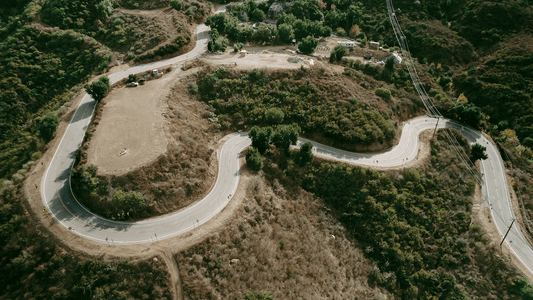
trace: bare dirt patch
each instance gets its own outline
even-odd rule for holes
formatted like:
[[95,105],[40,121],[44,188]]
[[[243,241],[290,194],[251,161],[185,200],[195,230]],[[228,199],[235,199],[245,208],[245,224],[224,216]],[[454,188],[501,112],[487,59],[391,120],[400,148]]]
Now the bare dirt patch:
[[152,161],[166,151],[167,141],[164,134],[165,119],[163,115],[166,111],[166,96],[172,84],[172,80],[177,73],[172,73],[158,80],[148,81],[144,84],[134,88],[124,87],[113,89],[102,104],[105,108],[95,130],[88,149],[88,163],[96,165],[102,175],[120,175]]

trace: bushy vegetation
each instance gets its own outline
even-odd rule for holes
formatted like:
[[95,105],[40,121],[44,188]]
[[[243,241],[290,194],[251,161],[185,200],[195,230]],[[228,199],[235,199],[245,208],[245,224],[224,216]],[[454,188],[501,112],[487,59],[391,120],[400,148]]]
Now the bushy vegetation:
[[[87,80],[93,72],[101,71],[107,67],[112,53],[100,47],[90,39],[86,39],[81,35],[70,31],[42,32],[24,24],[32,19],[38,7],[30,3],[21,15],[11,17],[10,27],[0,26],[0,86],[0,162],[0,178],[4,178],[12,175],[31,159],[32,155],[43,151],[45,144],[53,135],[56,116],[60,116],[66,109],[65,105],[71,98],[71,88]],[[45,117],[51,114],[55,116]]]
[[251,170],[255,171],[260,171],[263,167],[263,160],[257,148],[248,148],[245,153],[246,157],[246,163]]
[[269,42],[277,35],[277,31],[271,26],[259,26],[256,31],[250,27],[241,28],[238,19],[227,15],[223,13],[219,13],[208,17],[205,24],[211,27],[213,32],[215,29],[219,33],[226,35],[229,39],[243,43],[250,42]]
[[228,120],[233,124],[252,125],[268,124],[272,122],[270,109],[280,109],[284,115],[282,124],[290,124],[294,123],[307,133],[318,133],[332,138],[338,142],[355,143],[367,145],[377,142],[391,141],[395,134],[394,124],[378,111],[361,106],[357,103],[347,106],[337,101],[329,101],[327,94],[312,83],[306,81],[294,84],[292,78],[278,79],[270,79],[257,70],[249,73],[231,75],[229,71],[218,69],[201,76],[198,83],[201,99],[214,107],[217,117],[221,122]]
[[[102,216],[115,219],[117,215],[119,219],[130,218],[137,218],[146,214],[146,201],[144,197],[141,193],[134,191],[130,191],[126,192],[119,189],[110,189],[111,184],[109,178],[98,176],[96,165],[88,165],[78,164],[71,171],[72,188],[74,193],[90,210],[102,215]],[[101,201],[109,202],[102,208]],[[78,154],[81,152],[78,149]]]
[[209,51],[216,52],[218,51],[225,52],[229,42],[226,38],[220,36],[217,29],[212,29],[211,32],[211,39],[208,43],[208,47],[207,47]]
[[[61,247],[44,231],[39,229],[39,225],[29,219],[22,205],[25,200],[19,185],[8,187],[4,183],[0,189],[0,240],[0,268],[2,272],[0,279],[0,298],[7,299],[28,298],[43,299],[124,299],[131,297],[138,299],[158,298],[162,297],[171,298],[170,290],[167,285],[167,272],[163,262],[141,261],[134,263],[124,259],[104,261],[100,259],[88,257],[82,257]],[[101,245],[100,247],[113,247]]]
[[531,119],[533,115],[533,55],[515,56],[508,54],[504,54],[498,58],[485,61],[483,65],[479,65],[474,71],[466,72],[453,77],[453,83],[458,93],[464,93],[470,103],[462,105],[474,105],[480,108],[476,115],[482,112],[490,117],[491,133],[496,136],[501,132],[507,129],[513,129],[521,141],[529,137],[533,137],[533,123]]
[[391,91],[389,89],[380,87],[375,90],[376,95],[383,98],[388,100],[389,99],[391,98]]
[[[451,299],[469,299],[473,297],[514,298],[527,297],[528,289],[520,286],[524,282],[512,268],[497,255],[497,248],[490,246],[479,225],[471,222],[472,197],[476,183],[461,166],[460,160],[448,149],[445,137],[439,134],[437,139],[432,141],[432,156],[430,165],[422,170],[406,170],[401,174],[387,174],[342,164],[333,165],[326,163],[311,165],[303,181],[304,188],[315,193],[344,216],[340,219],[365,247],[367,256],[377,263],[378,267],[370,278],[400,297],[408,299],[433,297]],[[519,285],[522,295],[513,292]],[[463,146],[469,144],[463,140]],[[457,139],[464,139],[457,134]]]
[[340,45],[336,45],[338,46],[335,46],[331,54],[330,55],[330,59],[329,57],[330,62],[337,62],[342,60],[342,59],[346,54],[346,47]]

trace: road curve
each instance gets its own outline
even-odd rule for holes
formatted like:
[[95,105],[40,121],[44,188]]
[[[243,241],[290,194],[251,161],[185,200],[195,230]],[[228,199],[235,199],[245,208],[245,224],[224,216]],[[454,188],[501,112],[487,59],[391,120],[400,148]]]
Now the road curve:
[[[97,242],[123,245],[147,243],[182,234],[208,221],[225,207],[237,189],[240,175],[240,152],[251,144],[246,133],[236,133],[226,136],[224,145],[218,153],[219,169],[217,180],[211,192],[203,199],[190,207],[173,214],[140,222],[121,222],[105,219],[90,212],[78,203],[71,192],[69,174],[75,159],[74,152],[80,147],[86,130],[90,122],[95,106],[95,101],[86,94],[74,115],[42,179],[40,191],[45,207],[61,225],[78,235]],[[514,217],[503,162],[496,147],[478,132],[458,125],[448,120],[440,120],[439,128],[450,126],[460,130],[471,143],[478,143],[487,147],[488,159],[480,163],[483,176],[482,190],[485,205],[490,205],[493,219],[500,233],[504,233]],[[313,151],[317,154],[331,157],[337,160],[366,166],[397,167],[416,158],[419,146],[418,136],[422,131],[435,128],[436,119],[424,117],[411,120],[404,125],[399,143],[389,151],[377,154],[359,154],[340,150],[313,142]],[[115,73],[109,76],[112,84],[133,73],[137,73],[177,63],[195,57],[204,52],[208,38],[208,27],[201,24],[198,28],[197,44],[194,50],[184,55],[166,60],[133,67],[127,70]],[[533,273],[533,250],[520,231],[519,226],[513,226],[506,240],[512,250],[528,269]],[[299,143],[308,141],[300,138]]]

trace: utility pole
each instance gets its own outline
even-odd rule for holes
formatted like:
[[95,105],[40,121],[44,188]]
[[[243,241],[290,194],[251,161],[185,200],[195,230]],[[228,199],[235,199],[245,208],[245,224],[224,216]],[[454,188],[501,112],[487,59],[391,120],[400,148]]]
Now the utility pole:
[[502,245],[509,232],[512,227],[514,223],[515,219],[513,219],[511,224],[508,229],[500,244],[501,253],[502,251],[503,253],[502,249]]
[[436,123],[435,129],[433,135],[434,136],[436,132],[440,118],[440,115],[437,120],[437,125]]

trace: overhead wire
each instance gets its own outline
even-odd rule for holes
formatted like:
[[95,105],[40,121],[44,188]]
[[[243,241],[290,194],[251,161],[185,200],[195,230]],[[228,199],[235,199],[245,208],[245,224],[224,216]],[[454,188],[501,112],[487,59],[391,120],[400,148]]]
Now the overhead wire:
[[[426,91],[425,88],[418,75],[414,61],[410,54],[409,47],[406,36],[403,32],[395,14],[393,5],[391,0],[386,0],[389,17],[392,27],[402,55],[415,88],[430,117],[437,118],[441,118],[443,117],[431,98]],[[478,183],[481,183],[482,181],[473,163],[463,149],[449,128],[445,127],[443,130],[450,144],[450,148],[456,153],[463,164],[467,167],[468,171]]]

